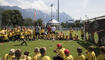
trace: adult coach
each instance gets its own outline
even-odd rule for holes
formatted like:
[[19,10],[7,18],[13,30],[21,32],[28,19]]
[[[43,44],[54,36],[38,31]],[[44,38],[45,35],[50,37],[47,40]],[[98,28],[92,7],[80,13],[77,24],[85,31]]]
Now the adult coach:
[[38,24],[38,26],[36,26],[35,30],[36,34],[36,38],[37,36],[39,40],[39,37],[41,28]]

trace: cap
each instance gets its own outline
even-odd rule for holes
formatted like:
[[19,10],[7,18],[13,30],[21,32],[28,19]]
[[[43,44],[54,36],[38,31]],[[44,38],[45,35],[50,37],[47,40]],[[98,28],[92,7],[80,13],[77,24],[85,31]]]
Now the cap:
[[65,54],[69,54],[71,52],[67,49],[65,50],[64,51]]
[[62,47],[62,44],[57,44],[57,47]]

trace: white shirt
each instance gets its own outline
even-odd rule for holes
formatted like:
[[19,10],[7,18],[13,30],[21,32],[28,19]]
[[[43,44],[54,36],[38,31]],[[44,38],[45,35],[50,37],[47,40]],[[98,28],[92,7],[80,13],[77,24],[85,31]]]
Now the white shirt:
[[56,27],[55,26],[51,28],[52,32],[55,32],[56,31]]

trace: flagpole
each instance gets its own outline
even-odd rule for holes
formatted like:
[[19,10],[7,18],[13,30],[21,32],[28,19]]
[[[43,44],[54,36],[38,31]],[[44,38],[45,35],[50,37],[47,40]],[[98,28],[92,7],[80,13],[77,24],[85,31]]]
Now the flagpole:
[[52,19],[52,10],[53,4],[51,4],[51,21]]
[[58,23],[59,21],[59,0],[58,1]]
[[36,10],[35,8],[34,14],[34,18],[36,21]]

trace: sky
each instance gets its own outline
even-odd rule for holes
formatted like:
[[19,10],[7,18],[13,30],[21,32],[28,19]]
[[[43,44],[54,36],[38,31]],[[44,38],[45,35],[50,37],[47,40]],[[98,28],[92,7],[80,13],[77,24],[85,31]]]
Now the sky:
[[[79,18],[84,19],[92,18],[105,15],[105,0],[59,0],[60,2],[60,12],[64,12],[71,16],[72,18],[77,19],[81,19]],[[47,13],[51,12],[51,8],[50,5],[53,4],[54,5],[53,8],[53,12],[56,12],[57,10],[57,0],[0,0],[0,5],[7,6],[17,6],[23,8],[21,9],[25,9],[34,8],[40,10],[46,13]]]

